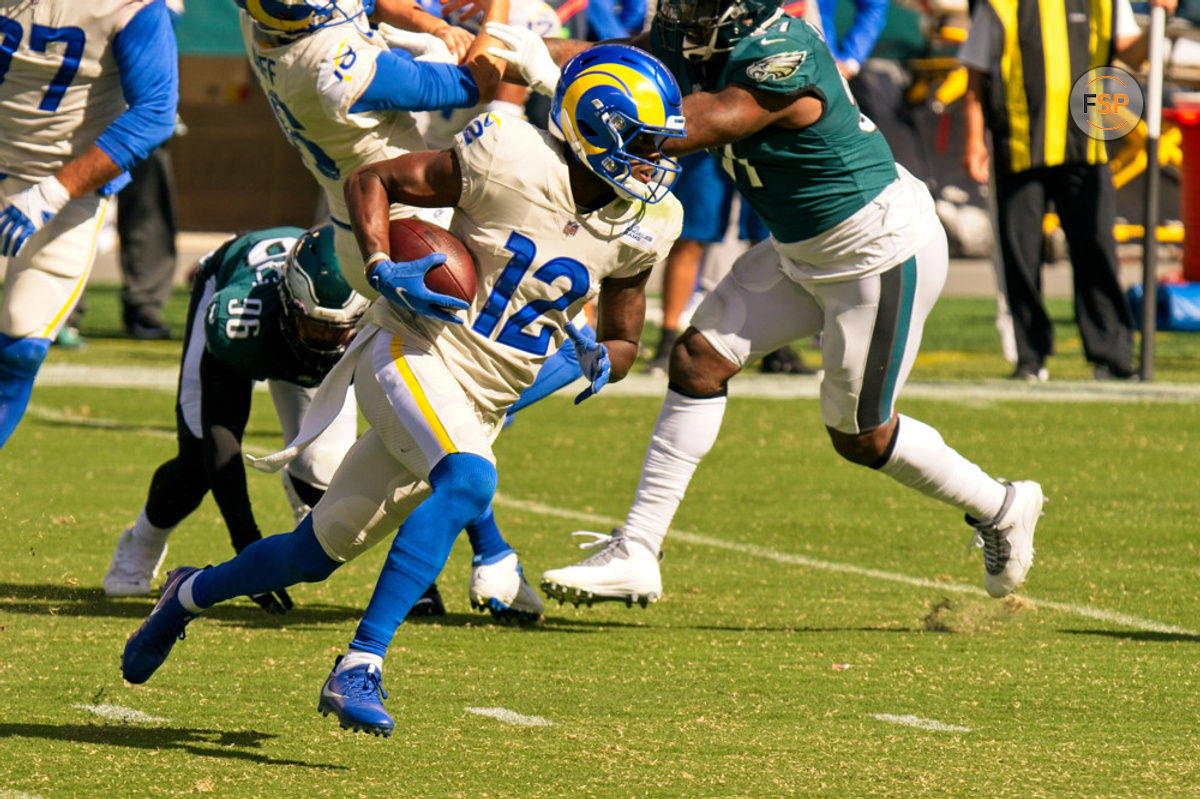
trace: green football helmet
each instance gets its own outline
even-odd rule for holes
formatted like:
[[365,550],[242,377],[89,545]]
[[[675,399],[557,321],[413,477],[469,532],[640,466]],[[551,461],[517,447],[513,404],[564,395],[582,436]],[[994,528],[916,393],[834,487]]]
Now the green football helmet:
[[334,244],[334,231],[330,224],[311,229],[296,240],[282,268],[279,288],[283,310],[281,322],[285,336],[297,355],[313,366],[329,368],[344,352],[354,334],[356,324],[370,305],[369,300],[354,291],[346,281],[339,267]]
[[657,7],[654,22],[655,31],[665,52],[664,60],[678,77],[683,73],[703,88],[715,78],[729,53],[740,41],[784,15],[780,0],[661,0]]

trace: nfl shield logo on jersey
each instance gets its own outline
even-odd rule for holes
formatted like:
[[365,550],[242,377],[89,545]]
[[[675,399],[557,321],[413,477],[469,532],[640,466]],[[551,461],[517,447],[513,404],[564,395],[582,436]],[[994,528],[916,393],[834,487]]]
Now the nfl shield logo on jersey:
[[564,226],[562,231],[565,237],[573,237],[578,231],[580,227],[579,223],[575,220],[569,220]]

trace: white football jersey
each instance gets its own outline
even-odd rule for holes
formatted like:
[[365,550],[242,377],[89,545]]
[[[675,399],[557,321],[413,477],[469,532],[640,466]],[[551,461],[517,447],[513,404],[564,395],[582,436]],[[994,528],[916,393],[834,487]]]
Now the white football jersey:
[[577,212],[570,187],[564,144],[524,121],[488,113],[478,116],[457,136],[454,147],[462,170],[462,192],[449,229],[469,248],[477,263],[477,291],[461,325],[446,324],[404,311],[386,300],[376,300],[367,318],[388,330],[425,339],[455,375],[485,424],[494,424],[533,380],[543,361],[567,339],[563,328],[598,291],[604,278],[637,276],[665,258],[681,230],[683,209],[672,194],[654,205],[619,199],[596,211],[584,214]]
[[255,74],[282,129],[320,185],[325,189],[334,219],[346,225],[349,220],[341,184],[354,169],[425,147],[412,114],[404,111],[349,112],[372,80],[377,56],[387,48],[379,36],[350,23],[323,28],[298,38],[278,37],[257,27],[246,12],[241,12],[243,40]]
[[[416,116],[428,149],[439,150],[452,146],[454,137],[476,116],[484,110],[480,105],[472,108],[450,109],[438,111],[420,112]],[[559,38],[562,34],[562,26],[554,9],[542,0],[511,0],[508,21],[508,25],[527,28],[542,38]],[[464,25],[473,31],[477,32],[477,20],[475,26]],[[451,19],[454,24],[464,24],[459,20]]]
[[150,0],[0,0],[1,39],[0,54],[12,56],[6,63],[0,61],[0,173],[34,181],[54,173],[65,163],[84,152],[127,107],[122,92],[119,70],[113,54],[112,40]]

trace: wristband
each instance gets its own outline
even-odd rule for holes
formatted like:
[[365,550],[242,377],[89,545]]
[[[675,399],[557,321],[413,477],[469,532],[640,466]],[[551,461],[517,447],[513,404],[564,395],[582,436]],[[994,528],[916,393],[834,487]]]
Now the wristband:
[[377,251],[368,256],[365,262],[365,269],[368,274],[372,271],[374,265],[379,262],[385,260],[390,260],[390,256],[386,253],[382,251]]

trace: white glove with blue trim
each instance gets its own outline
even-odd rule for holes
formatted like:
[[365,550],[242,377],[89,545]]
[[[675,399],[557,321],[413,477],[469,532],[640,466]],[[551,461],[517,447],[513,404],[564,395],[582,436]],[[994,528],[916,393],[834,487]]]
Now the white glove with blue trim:
[[553,95],[559,79],[561,71],[554,62],[542,38],[528,28],[508,25],[497,22],[487,22],[484,27],[485,32],[502,43],[506,47],[488,47],[488,54],[518,66],[529,87],[535,91],[548,96]]
[[404,50],[413,56],[414,60],[441,63],[458,63],[443,41],[434,35],[403,30],[386,23],[379,23],[375,31],[390,49],[396,48]]
[[0,255],[15,257],[26,240],[56,215],[71,199],[69,192],[56,177],[50,176],[31,187],[15,195],[0,212]]

